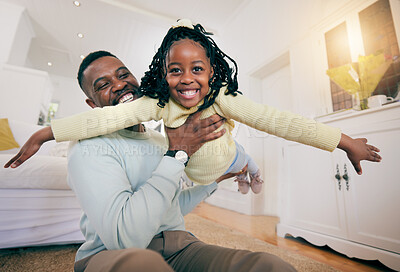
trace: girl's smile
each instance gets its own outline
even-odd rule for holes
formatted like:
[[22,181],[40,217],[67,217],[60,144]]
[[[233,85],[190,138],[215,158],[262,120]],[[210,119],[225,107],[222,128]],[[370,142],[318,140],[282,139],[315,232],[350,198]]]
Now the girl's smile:
[[169,86],[170,96],[177,102],[186,108],[190,108],[195,106],[204,99],[209,90],[209,81],[212,77],[213,73],[209,60],[204,49],[200,44],[189,39],[185,39],[175,42],[171,47],[166,58],[166,64],[167,70],[166,79]]
[[178,90],[178,95],[180,95],[183,97],[181,98],[187,99],[191,99],[195,97],[196,97],[196,96],[199,92],[199,90],[197,89],[186,89],[188,90],[184,89],[186,90]]

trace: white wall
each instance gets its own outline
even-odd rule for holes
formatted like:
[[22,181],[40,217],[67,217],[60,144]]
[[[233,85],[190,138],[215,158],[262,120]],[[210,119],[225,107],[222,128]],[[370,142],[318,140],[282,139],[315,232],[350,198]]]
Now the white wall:
[[31,124],[37,124],[40,111],[48,110],[46,106],[50,100],[52,87],[47,72],[40,71],[18,66],[4,65],[0,70],[0,80],[1,84],[0,95],[0,117],[21,121]]
[[85,103],[86,97],[80,88],[77,81],[78,80],[60,76],[51,75],[51,81],[54,88],[53,96],[51,100],[59,103],[59,107],[55,117],[60,118],[70,116],[77,113],[90,110],[90,107]]
[[[234,45],[229,47],[230,54],[238,61],[242,76],[247,74],[256,67],[261,67],[270,60],[280,55],[284,52],[299,40],[309,33],[310,29],[330,14],[341,8],[344,4],[352,0],[306,0],[298,1],[290,0],[274,1],[254,0],[246,2],[248,3],[241,11],[226,27],[221,33],[225,45]],[[268,10],[268,16],[265,15]]]
[[[233,44],[236,46],[229,46],[229,54],[237,60],[239,65],[241,89],[249,87],[247,83],[251,74],[257,71],[285,52],[290,52],[291,66],[293,82],[293,89],[294,111],[310,116],[314,116],[324,111],[318,92],[315,88],[313,60],[314,53],[311,35],[313,28],[327,17],[341,9],[347,4],[355,1],[347,0],[309,0],[295,1],[291,0],[273,1],[254,0],[249,2],[235,18],[230,22],[221,34],[223,36],[225,45]],[[245,89],[246,93],[260,91]],[[274,15],[267,17],[263,14],[267,12]]]
[[[267,135],[263,140],[263,163],[262,167],[264,171],[263,173],[264,179],[264,203],[263,210],[258,213],[278,216],[279,206],[278,208],[279,183],[278,182],[283,175],[282,171],[283,165],[282,148],[283,144],[283,140],[275,136]],[[282,110],[293,111],[293,99],[291,81],[292,83],[290,64],[289,62],[287,65],[272,73],[262,79],[262,103],[275,107]]]
[[35,33],[33,29],[30,21],[29,16],[25,10],[21,15],[18,24],[14,37],[11,50],[10,51],[7,63],[18,66],[23,66],[27,67],[27,57],[31,42],[31,40],[35,37]]
[[0,35],[1,39],[0,46],[0,64],[3,64],[7,62],[10,54],[21,16],[23,12],[23,8],[5,3],[0,1]]
[[0,93],[0,117],[12,119],[32,124],[37,124],[40,112],[46,113],[48,104],[52,93],[52,88],[48,73],[24,67],[30,41],[34,35],[29,18],[23,8],[2,2],[0,2],[0,34],[1,38],[0,47],[0,80],[1,84]]
[[32,25],[28,16],[23,8],[6,3],[0,1],[0,34],[1,38],[0,47],[0,81],[2,84],[0,91],[0,116],[30,123],[36,124],[41,111],[47,115],[48,104],[51,100],[59,102],[59,109],[55,117],[63,117],[91,109],[85,102],[86,97],[80,89],[76,79],[52,75],[50,77],[47,72],[31,69],[24,67],[29,65],[27,60],[27,56],[32,39],[35,35]]

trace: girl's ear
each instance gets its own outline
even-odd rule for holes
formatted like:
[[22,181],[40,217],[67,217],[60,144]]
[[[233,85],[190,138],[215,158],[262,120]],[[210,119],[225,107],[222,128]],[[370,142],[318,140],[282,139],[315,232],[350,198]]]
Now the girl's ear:
[[210,68],[210,79],[213,78],[214,74],[214,69],[212,65]]

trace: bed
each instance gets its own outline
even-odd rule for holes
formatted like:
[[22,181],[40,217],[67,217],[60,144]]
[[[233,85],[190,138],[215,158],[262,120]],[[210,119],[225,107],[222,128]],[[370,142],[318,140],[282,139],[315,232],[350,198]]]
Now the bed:
[[[80,243],[85,240],[79,228],[79,223],[81,212],[79,204],[73,192],[67,184],[67,160],[66,155],[68,147],[68,143],[57,144],[53,141],[45,144],[34,157],[16,169],[4,169],[3,165],[18,152],[18,148],[9,149],[0,151],[0,248],[7,248],[44,245]],[[18,121],[8,120],[9,127],[15,140],[19,145],[23,145],[33,132],[37,131],[41,126],[28,124]]]

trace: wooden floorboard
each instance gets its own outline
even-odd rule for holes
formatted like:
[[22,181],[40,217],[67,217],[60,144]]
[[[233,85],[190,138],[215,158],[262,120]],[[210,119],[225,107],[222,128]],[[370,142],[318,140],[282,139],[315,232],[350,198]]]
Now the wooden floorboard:
[[207,219],[227,226],[279,247],[286,249],[311,258],[315,260],[329,265],[341,271],[348,272],[366,272],[389,271],[393,271],[377,261],[365,261],[353,258],[349,258],[342,254],[336,252],[326,246],[322,247],[315,246],[300,238],[295,238],[291,237],[287,238],[278,237],[276,233],[276,226],[279,221],[279,217],[265,216],[251,216],[242,214],[205,203],[202,203],[194,209],[193,213]]

